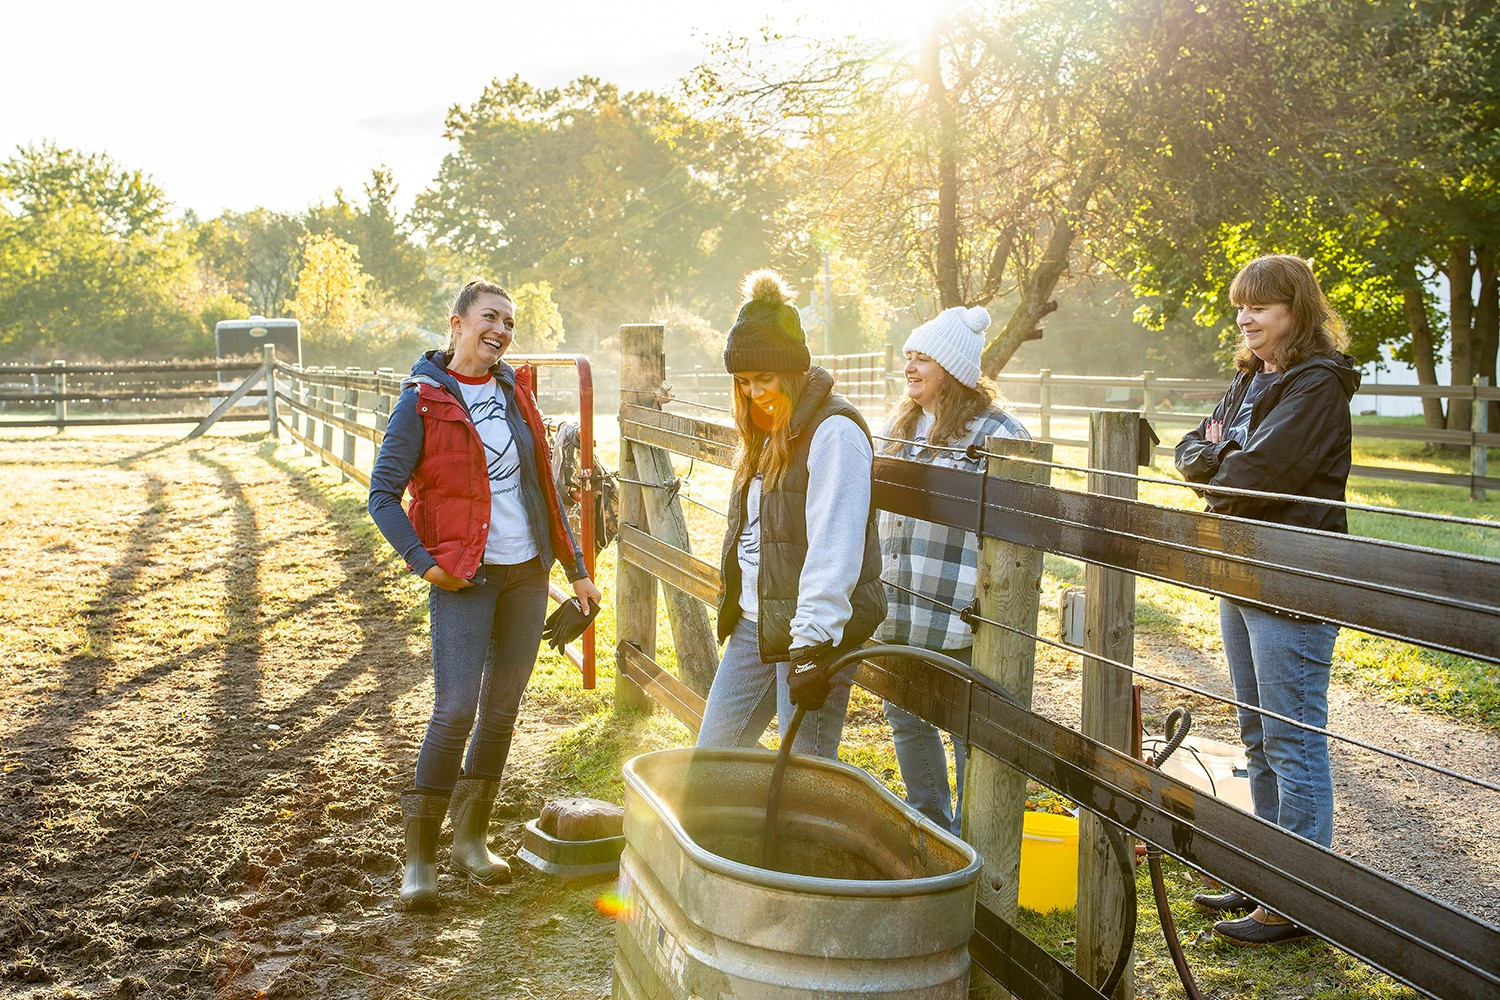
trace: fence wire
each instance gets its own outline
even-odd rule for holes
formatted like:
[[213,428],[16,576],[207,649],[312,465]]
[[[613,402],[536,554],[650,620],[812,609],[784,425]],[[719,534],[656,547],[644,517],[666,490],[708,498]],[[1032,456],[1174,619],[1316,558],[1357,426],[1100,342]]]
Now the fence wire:
[[1494,530],[1500,528],[1500,521],[1469,518],[1389,507],[1257,490],[1193,483],[1182,480],[996,453],[977,446],[965,448],[937,445],[874,434],[875,440],[910,446],[921,450],[962,455],[971,459],[987,458],[1077,473],[1098,475],[1189,490],[1201,495],[1206,493],[1338,508],[1389,516],[1402,517]]
[[1220,703],[1268,717],[1302,730],[1329,738],[1491,791],[1500,792],[1500,785],[1475,776],[1465,774],[1431,761],[1386,748],[1321,727],[1302,722],[1269,710],[1180,681],[1147,671],[1071,644],[1049,638],[979,615],[974,607],[960,608],[882,578],[884,585],[921,599],[957,615],[970,625],[983,624],[1074,654],[1103,663],[1159,683],[1195,694]]

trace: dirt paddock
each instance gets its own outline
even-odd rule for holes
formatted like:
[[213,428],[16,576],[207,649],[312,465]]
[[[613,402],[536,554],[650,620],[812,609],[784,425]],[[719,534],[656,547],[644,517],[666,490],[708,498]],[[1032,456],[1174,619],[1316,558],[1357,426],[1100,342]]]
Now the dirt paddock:
[[[0,441],[0,514],[10,543],[0,553],[0,733],[0,996],[37,1000],[67,997],[592,998],[608,996],[614,928],[592,905],[606,885],[563,886],[518,866],[516,886],[490,894],[444,877],[445,908],[433,916],[406,915],[393,905],[400,872],[398,793],[408,777],[431,697],[425,637],[407,591],[383,568],[374,547],[335,517],[324,494],[257,439],[222,436],[185,444],[159,438],[101,435]],[[1364,753],[1337,752],[1339,848],[1490,921],[1500,920],[1500,812],[1492,795],[1437,782]],[[1489,734],[1335,690],[1335,727],[1495,779],[1500,742]],[[567,718],[524,712],[498,814],[506,854],[518,845],[521,824],[562,789],[547,787],[538,764]],[[1143,643],[1153,668],[1201,684],[1222,686],[1221,667],[1199,652]],[[1077,711],[1077,674],[1038,681],[1037,708],[1064,721]]]
[[[408,998],[430,996],[607,997],[613,928],[591,906],[600,885],[564,888],[519,866],[516,887],[498,895],[443,880],[448,905],[437,916],[407,916],[392,905],[399,880],[399,790],[408,776],[431,697],[425,638],[365,545],[340,525],[305,479],[274,464],[261,442],[214,436],[184,447],[141,438],[96,437],[0,443],[0,515],[14,542],[0,558],[5,600],[0,688],[0,996]],[[523,778],[509,784],[499,808],[510,848],[548,792]],[[550,740],[546,721],[527,717],[512,759],[519,775]]]

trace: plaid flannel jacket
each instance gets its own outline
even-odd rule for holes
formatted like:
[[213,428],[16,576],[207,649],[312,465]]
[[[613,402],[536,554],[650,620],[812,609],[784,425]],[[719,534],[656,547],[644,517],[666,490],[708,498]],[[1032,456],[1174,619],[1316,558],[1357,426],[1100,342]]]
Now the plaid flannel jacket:
[[[978,540],[973,532],[880,510],[878,521],[884,581],[933,598],[928,600],[887,585],[888,615],[874,636],[878,641],[908,644],[934,650],[963,649],[973,645],[973,631],[950,607],[962,609],[973,601],[977,582]],[[1029,439],[1030,435],[1015,418],[995,409],[975,418],[960,438],[947,446],[963,450],[975,443],[982,445],[989,436]],[[969,459],[960,452],[930,451],[907,444],[893,456],[951,468],[979,471],[982,461]],[[888,420],[883,433],[889,436],[892,424]]]

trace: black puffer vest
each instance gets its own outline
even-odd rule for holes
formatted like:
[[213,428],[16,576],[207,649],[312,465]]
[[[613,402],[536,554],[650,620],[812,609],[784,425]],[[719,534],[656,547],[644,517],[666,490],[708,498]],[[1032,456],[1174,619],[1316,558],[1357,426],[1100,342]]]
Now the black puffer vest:
[[[800,574],[808,553],[805,503],[809,479],[808,457],[814,433],[823,421],[834,416],[850,418],[869,436],[869,429],[861,414],[847,399],[831,392],[832,379],[823,369],[815,367],[809,371],[809,385],[792,418],[793,460],[778,489],[763,491],[760,512],[761,540],[758,628],[760,656],[766,664],[789,660],[790,623],[796,612]],[[852,613],[837,647],[842,652],[868,640],[887,613],[887,601],[881,578],[881,559],[874,506],[866,514],[864,556],[857,583],[851,595]],[[721,587],[718,604],[718,634],[721,642],[732,632],[740,617],[739,596],[741,581],[737,547],[745,516],[747,486],[732,494],[721,558]]]

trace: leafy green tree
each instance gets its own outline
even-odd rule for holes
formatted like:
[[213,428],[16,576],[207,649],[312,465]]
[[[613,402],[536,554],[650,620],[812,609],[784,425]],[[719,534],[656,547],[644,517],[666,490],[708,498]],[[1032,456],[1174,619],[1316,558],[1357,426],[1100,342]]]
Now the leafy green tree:
[[810,314],[804,324],[809,344],[815,353],[850,354],[877,351],[884,347],[891,329],[892,304],[873,289],[866,263],[849,255],[834,245],[826,251],[826,270],[811,280],[805,311]]
[[472,105],[454,109],[447,120],[447,135],[456,147],[445,159],[433,188],[418,196],[414,216],[438,252],[515,288],[529,281],[550,281],[555,299],[576,337],[650,316],[657,305],[671,298],[726,320],[733,313],[738,275],[770,260],[775,233],[772,216],[781,199],[773,149],[731,126],[693,118],[675,103],[652,93],[626,93],[598,79],[582,78],[563,87],[542,89],[513,78],[492,82]]
[[[1119,211],[1119,189],[1133,174],[1117,137],[1103,126],[1110,116],[1125,118],[1133,109],[1130,90],[1148,85],[1156,61],[1145,57],[1149,39],[1130,29],[1126,4],[1057,0],[1003,4],[959,4],[909,48],[872,48],[866,43],[775,38],[724,45],[699,73],[696,86],[720,107],[786,139],[804,192],[800,205],[807,228],[836,230],[850,253],[866,260],[888,299],[914,303],[919,315],[955,305],[993,305],[1003,310],[982,358],[986,372],[997,372],[1024,342],[1041,337],[1041,321],[1059,307],[1054,294],[1066,278],[1098,255]],[[793,50],[807,53],[801,62],[784,57]]]
[[16,155],[0,164],[0,351],[12,358],[122,358],[181,353],[206,354],[209,342],[198,313],[205,298],[186,229],[172,220],[172,208],[164,193],[140,171],[126,169],[104,156],[43,144],[19,148]]
[[[1425,383],[1434,384],[1446,326],[1455,385],[1465,385],[1474,374],[1494,375],[1500,307],[1495,278],[1500,205],[1500,71],[1492,55],[1500,38],[1500,15],[1488,2],[1416,3],[1377,0],[1352,6],[1302,0],[1243,0],[1181,11],[1174,21],[1179,54],[1169,88],[1147,96],[1161,125],[1154,140],[1163,151],[1156,176],[1140,189],[1129,250],[1120,257],[1142,291],[1158,298],[1161,316],[1185,306],[1207,324],[1228,324],[1226,285],[1241,262],[1261,252],[1290,251],[1310,256],[1334,302],[1356,332],[1355,354],[1367,360],[1383,342],[1396,345]],[[1468,401],[1456,400],[1445,414],[1439,400],[1427,400],[1427,421],[1431,426],[1468,427]],[[1443,275],[1451,293],[1446,325],[1437,317],[1432,278]],[[1208,112],[1195,116],[1170,112],[1193,101]]]
[[222,277],[231,291],[251,313],[264,316],[284,316],[288,314],[301,263],[299,241],[307,230],[296,216],[259,207],[243,213],[227,212],[199,227],[197,241],[199,251],[212,270]]
[[547,353],[556,351],[562,344],[565,332],[563,317],[552,297],[552,287],[548,281],[527,282],[508,290],[514,298],[518,345],[522,351],[530,353]]
[[372,170],[370,179],[364,186],[365,202],[362,207],[348,202],[342,191],[335,191],[333,203],[312,208],[301,221],[308,232],[332,234],[358,248],[363,271],[370,277],[372,293],[394,304],[421,312],[437,306],[437,284],[428,274],[428,258],[424,248],[414,241],[408,222],[397,214],[394,202],[399,187],[390,168],[382,166]]

